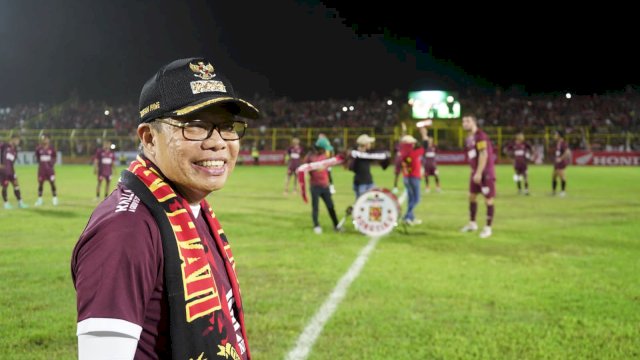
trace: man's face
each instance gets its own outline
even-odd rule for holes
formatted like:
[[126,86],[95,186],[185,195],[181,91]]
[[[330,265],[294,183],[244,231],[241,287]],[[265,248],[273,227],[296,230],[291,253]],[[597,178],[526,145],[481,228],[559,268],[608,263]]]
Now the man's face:
[[464,116],[462,119],[462,125],[464,130],[467,131],[471,131],[475,125],[475,123],[474,119],[470,116]]
[[13,147],[17,147],[20,143],[20,138],[13,138],[10,140],[10,144],[11,143]]
[[[216,129],[208,139],[200,141],[192,141],[184,138],[182,128],[167,124],[157,124],[160,131],[151,130],[155,134],[150,158],[170,181],[174,183],[180,193],[191,203],[199,202],[211,192],[222,188],[235,166],[239,150],[239,140],[227,141],[222,139]],[[178,118],[173,120],[186,121],[198,120],[218,124],[235,120],[233,116],[222,108],[212,107],[187,118]]]

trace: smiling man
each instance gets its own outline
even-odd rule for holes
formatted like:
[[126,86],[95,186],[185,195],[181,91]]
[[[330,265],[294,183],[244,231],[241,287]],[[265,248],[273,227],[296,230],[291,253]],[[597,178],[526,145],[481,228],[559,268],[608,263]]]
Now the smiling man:
[[248,126],[241,118],[259,119],[259,112],[253,105],[237,97],[229,81],[215,69],[211,61],[202,58],[179,59],[161,68],[143,87],[139,100],[140,118],[137,133],[140,140],[140,154],[122,174],[117,189],[95,209],[73,252],[71,266],[73,279],[77,294],[77,321],[79,359],[212,359],[217,358],[250,359],[242,306],[233,256],[227,238],[212,209],[205,199],[211,192],[222,189],[234,168],[240,147],[239,142]]

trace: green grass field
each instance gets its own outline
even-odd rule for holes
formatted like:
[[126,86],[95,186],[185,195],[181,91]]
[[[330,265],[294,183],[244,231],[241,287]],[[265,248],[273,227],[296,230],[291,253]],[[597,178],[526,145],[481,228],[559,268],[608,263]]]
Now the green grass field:
[[[443,193],[423,195],[416,214],[425,222],[404,232],[395,231],[382,239],[313,347],[308,359],[640,359],[640,168],[569,167],[567,198],[550,197],[550,166],[530,167],[531,197],[517,196],[510,166],[498,166],[498,193],[493,237],[481,241],[476,234],[463,234],[457,230],[468,221],[467,201],[468,167],[440,167]],[[321,205],[320,219],[325,231],[322,235],[313,234],[309,207],[296,195],[283,196],[284,167],[238,167],[225,189],[209,198],[232,244],[244,298],[250,348],[256,360],[283,359],[309,321],[369,240],[349,227],[346,233],[332,233],[327,212]],[[56,168],[60,206],[52,207],[49,188],[45,188],[45,206],[33,208],[36,197],[35,167],[17,167],[23,195],[31,208],[0,211],[0,359],[76,359],[75,295],[70,276],[69,256],[95,205],[95,179],[90,166],[69,165]],[[352,174],[338,167],[333,172],[338,193],[334,197],[340,216],[353,199]],[[391,188],[393,179],[391,171],[374,170],[377,185]],[[485,209],[481,202],[478,221],[484,223]]]

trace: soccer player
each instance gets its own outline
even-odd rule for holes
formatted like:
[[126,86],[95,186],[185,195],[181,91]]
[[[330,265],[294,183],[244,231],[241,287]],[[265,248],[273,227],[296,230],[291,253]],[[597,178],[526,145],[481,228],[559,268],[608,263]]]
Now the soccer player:
[[494,205],[494,199],[496,194],[495,183],[495,158],[493,146],[487,134],[478,127],[477,122],[477,117],[473,114],[467,114],[462,117],[462,126],[468,133],[465,144],[465,148],[471,168],[471,174],[469,188],[469,204],[470,222],[460,230],[463,232],[475,231],[479,228],[476,222],[477,204],[477,195],[481,193],[485,197],[486,211],[486,224],[480,234],[480,238],[489,238],[492,234],[492,224],[495,212]]
[[[515,169],[514,179],[517,185],[518,190],[518,194],[522,194],[529,195],[529,191],[528,176],[527,172],[528,168],[528,163],[531,159],[532,149],[531,145],[526,142],[525,141],[524,133],[520,132],[515,135],[515,142],[507,146],[507,152],[514,158],[514,171]],[[524,193],[522,186],[524,182]]]
[[260,151],[259,150],[257,141],[255,141],[252,146],[251,149],[251,156],[253,159],[253,165],[259,166]]
[[[399,194],[398,182],[399,178],[402,173],[402,158],[400,150],[401,145],[399,140],[395,145],[394,150],[394,180],[392,192],[395,194]],[[400,138],[407,134],[406,125],[401,121],[401,131]]]
[[4,203],[4,208],[9,210],[13,208],[8,199],[8,195],[7,193],[9,184],[12,184],[15,196],[18,201],[18,208],[27,208],[27,205],[23,202],[17,177],[14,166],[17,156],[17,148],[20,143],[20,136],[14,133],[8,143],[0,143],[0,182],[2,186],[2,196]]
[[97,149],[94,159],[94,174],[97,174],[96,201],[100,196],[100,190],[102,182],[105,181],[104,194],[105,199],[108,196],[112,174],[115,168],[116,158],[115,154],[112,150],[110,141],[103,140],[103,147]]
[[425,192],[430,193],[429,177],[432,176],[434,177],[436,186],[436,192],[441,192],[439,176],[436,159],[437,149],[434,143],[434,139],[427,136],[427,140],[428,144],[423,157],[424,175],[426,185]]
[[293,178],[293,193],[297,192],[297,181],[296,170],[301,163],[303,151],[299,138],[291,138],[291,144],[286,152],[287,160],[287,171],[285,179],[285,184],[284,193],[286,196],[289,192],[289,186],[291,178]]
[[71,262],[72,277],[77,295],[77,313],[78,359],[221,359],[250,360],[241,294],[236,273],[236,262],[228,238],[206,197],[224,187],[234,169],[247,124],[242,118],[258,119],[260,114],[254,106],[236,96],[230,82],[206,58],[179,59],[164,66],[145,83],[140,94],[137,133],[141,143],[139,155],[122,174],[118,187],[94,210],[74,249]]
[[394,160],[394,180],[392,192],[395,194],[399,194],[398,181],[402,172],[402,157],[400,152],[400,148],[401,146],[400,142],[397,142],[395,146],[394,153],[395,151]]
[[38,198],[34,206],[39,206],[43,205],[43,201],[42,197],[43,191],[43,183],[47,180],[50,184],[52,195],[52,204],[57,207],[58,203],[57,192],[55,182],[55,171],[54,169],[57,158],[57,154],[55,148],[50,143],[50,138],[48,134],[42,134],[40,144],[35,151],[35,157],[38,164]]
[[564,131],[557,129],[554,134],[554,140],[556,141],[555,148],[555,157],[554,168],[552,178],[552,195],[556,195],[557,179],[560,178],[561,182],[561,191],[558,196],[563,197],[566,195],[566,182],[565,169],[569,163],[571,155],[569,147],[564,138]]

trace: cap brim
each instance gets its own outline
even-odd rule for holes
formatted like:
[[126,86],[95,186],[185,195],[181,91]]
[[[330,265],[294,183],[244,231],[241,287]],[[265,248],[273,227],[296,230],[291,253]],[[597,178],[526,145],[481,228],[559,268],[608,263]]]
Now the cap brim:
[[203,109],[212,106],[226,104],[232,104],[237,106],[237,112],[233,112],[234,114],[245,118],[254,119],[260,119],[260,113],[258,109],[247,101],[238,98],[228,97],[214,97],[216,98],[201,99],[182,108],[174,111],[170,114],[177,116],[183,116]]

